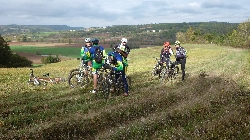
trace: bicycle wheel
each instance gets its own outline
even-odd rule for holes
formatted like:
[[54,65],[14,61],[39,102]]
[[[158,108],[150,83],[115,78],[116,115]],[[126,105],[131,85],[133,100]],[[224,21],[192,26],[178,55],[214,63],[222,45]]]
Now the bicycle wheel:
[[176,67],[169,69],[168,76],[168,80],[172,80],[171,81],[176,79],[177,75],[178,77],[178,73],[179,69],[178,66],[174,66]]
[[153,77],[157,75],[157,68],[156,67],[154,68],[153,69],[152,71],[151,74]]
[[165,82],[167,79],[168,68],[164,66],[162,66],[161,73],[160,72],[159,77],[160,83],[161,83]]
[[69,72],[69,76],[70,75],[75,72],[79,72],[79,68],[75,68],[77,69],[73,69]]
[[70,87],[75,88],[79,88],[79,87],[83,88],[87,86],[90,82],[90,80],[87,75],[86,75],[82,72],[74,72],[70,75],[69,75],[68,79],[68,83]]
[[107,82],[103,83],[103,87],[102,85],[103,89],[103,91],[106,96],[105,95],[106,99],[108,99],[110,95],[110,91],[112,82],[110,78],[108,77],[106,77],[105,80]]
[[110,83],[111,81],[108,75],[106,74],[100,73],[98,76],[98,81],[97,79],[98,84],[97,85],[98,91],[102,93],[104,95],[105,95],[106,100],[107,99],[109,98],[110,90]]
[[177,67],[176,65],[173,70],[173,79],[176,79],[178,75],[179,69],[178,65]]
[[158,75],[160,78],[161,68],[160,66],[155,66],[152,71],[151,74],[153,77]]
[[115,83],[114,84],[114,90],[117,96],[123,93],[124,93],[125,89],[125,87],[124,83],[122,79],[122,75],[120,75],[117,79]]

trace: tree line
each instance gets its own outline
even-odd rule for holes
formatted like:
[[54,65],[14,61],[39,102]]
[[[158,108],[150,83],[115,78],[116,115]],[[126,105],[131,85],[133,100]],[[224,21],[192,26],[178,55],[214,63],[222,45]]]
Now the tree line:
[[[179,40],[183,43],[206,44],[211,43],[219,45],[225,45],[249,49],[250,47],[250,18],[242,23],[236,24],[238,23],[214,22],[180,23],[169,23],[155,24],[133,25],[124,25],[114,26],[106,28],[95,28],[94,30],[86,31],[81,30],[73,32],[66,31],[54,32],[49,33],[43,36],[39,41],[43,42],[44,40],[48,41],[49,40],[61,42],[76,43],[83,43],[84,37],[93,37],[91,36],[99,37],[104,44],[110,44],[110,48],[117,43],[121,37],[127,37],[129,41],[128,44],[131,48],[139,48],[143,45],[162,45],[163,42],[168,41],[173,44],[175,40]],[[4,37],[0,36],[0,67],[11,67],[30,66],[31,62],[25,58],[21,57],[16,54],[12,54],[7,42],[14,40],[12,39],[13,35],[4,35]],[[34,41],[31,36],[35,36],[35,32],[27,34],[20,34],[15,38],[19,38],[18,41],[27,42]]]

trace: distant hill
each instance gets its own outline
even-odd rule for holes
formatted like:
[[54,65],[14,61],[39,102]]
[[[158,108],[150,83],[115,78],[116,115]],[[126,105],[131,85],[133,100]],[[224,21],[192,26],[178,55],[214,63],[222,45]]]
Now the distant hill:
[[5,34],[16,33],[20,33],[29,31],[34,32],[40,32],[53,31],[70,30],[82,30],[85,28],[83,27],[71,27],[67,25],[20,25],[12,24],[10,25],[0,25],[0,34]]

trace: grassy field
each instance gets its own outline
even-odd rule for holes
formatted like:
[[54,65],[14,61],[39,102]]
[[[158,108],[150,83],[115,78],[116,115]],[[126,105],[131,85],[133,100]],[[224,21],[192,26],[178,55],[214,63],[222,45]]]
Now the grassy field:
[[[26,45],[14,45],[10,46],[10,47],[13,52],[25,52],[38,55],[60,55],[68,57],[75,58],[79,57],[80,53],[80,51],[81,47],[77,47],[73,45],[71,46],[61,46],[63,47],[57,46],[49,46],[49,44],[44,44],[44,46],[38,45],[40,46]],[[106,51],[111,51],[111,49],[110,48],[106,48]]]
[[[228,139],[250,139],[250,52],[246,50],[214,45],[197,45],[187,44],[183,46],[188,50],[188,56],[186,68],[187,73],[185,82],[180,81],[180,75],[176,81],[160,84],[157,78],[151,76],[151,71],[156,62],[153,57],[158,57],[161,47],[154,47],[131,50],[129,61],[128,75],[132,77],[132,84],[129,97],[115,96],[106,101],[102,95],[89,93],[93,86],[82,89],[72,89],[65,83],[43,86],[33,86],[26,84],[29,77],[29,68],[20,68],[0,69],[0,139],[136,139]],[[41,67],[34,68],[35,75],[40,76],[48,71],[52,77],[58,76],[67,78],[69,72],[72,68],[76,68],[79,63],[77,60],[69,60],[58,63],[45,65]],[[203,77],[199,76],[204,72],[209,76]]]

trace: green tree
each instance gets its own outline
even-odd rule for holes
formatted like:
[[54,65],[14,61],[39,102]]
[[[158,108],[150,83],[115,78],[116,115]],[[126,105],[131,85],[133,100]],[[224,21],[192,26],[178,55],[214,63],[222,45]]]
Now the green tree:
[[208,33],[206,33],[205,35],[204,33],[204,38],[208,43],[212,43],[213,38],[214,38],[212,34]]
[[176,35],[176,40],[178,40],[183,43],[187,42],[186,38],[185,33],[181,32],[177,32]]
[[195,33],[193,29],[193,28],[190,27],[186,32],[186,39],[188,43],[193,43],[194,42],[196,37],[195,38]]
[[9,65],[11,58],[12,53],[10,48],[8,44],[3,38],[0,34],[0,67],[7,67]]
[[240,24],[239,25],[237,29],[238,30],[233,30],[232,34],[230,35],[232,36],[229,36],[230,45],[232,46],[246,48],[250,48],[250,17],[248,20]]
[[28,60],[26,57],[22,57],[17,54],[12,54],[12,52],[8,44],[1,36],[0,34],[0,68],[3,67],[21,67],[32,66],[32,61]]
[[28,35],[22,35],[21,41],[23,42],[27,42],[28,41],[27,36]]

